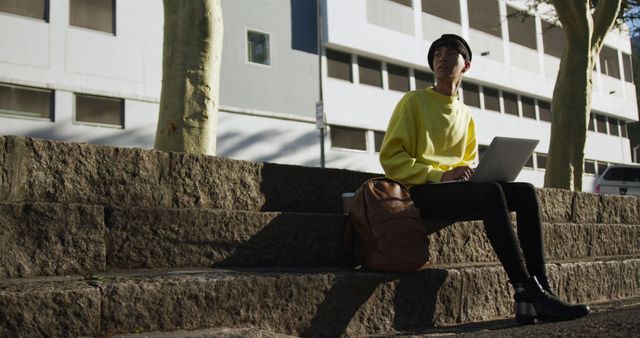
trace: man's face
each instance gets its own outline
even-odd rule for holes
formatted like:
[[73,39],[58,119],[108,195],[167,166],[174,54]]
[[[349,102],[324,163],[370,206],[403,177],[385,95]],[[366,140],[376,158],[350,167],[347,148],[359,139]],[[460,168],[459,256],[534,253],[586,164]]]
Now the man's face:
[[470,63],[466,61],[462,55],[454,48],[443,46],[435,50],[433,59],[434,71],[436,79],[451,81],[456,82],[461,78],[463,73],[470,67]]

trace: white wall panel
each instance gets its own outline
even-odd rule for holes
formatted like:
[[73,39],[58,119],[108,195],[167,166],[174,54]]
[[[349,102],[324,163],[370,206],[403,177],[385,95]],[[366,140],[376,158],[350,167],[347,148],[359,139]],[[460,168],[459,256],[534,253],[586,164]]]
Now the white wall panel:
[[358,84],[354,84],[349,82],[329,78],[327,79],[324,93],[326,118],[328,123],[349,126],[356,126],[362,128],[377,130],[386,130],[389,119],[397,103],[403,95],[403,93],[385,90],[381,88]]
[[49,24],[41,20],[37,20],[3,13],[0,13],[0,31],[2,35],[0,39],[0,62],[8,63],[41,68],[49,68],[50,29]]
[[[502,40],[494,36],[474,29],[469,29],[469,40],[468,42],[474,54],[474,61],[481,57],[493,60],[501,63],[505,61],[504,45]],[[485,52],[490,53],[485,56],[480,55]]]
[[462,25],[441,18],[430,14],[422,13],[423,33],[423,38],[429,41],[429,43],[436,40],[438,38],[443,34],[450,33],[456,34],[462,36]]
[[248,160],[262,162],[272,162],[310,166],[320,166],[320,138],[314,123],[309,123],[294,121],[290,121],[272,118],[231,113],[221,111],[218,118],[217,155],[237,159]]
[[509,43],[510,53],[510,61],[512,66],[527,70],[538,74],[540,73],[540,69],[538,53],[537,51],[514,43]]
[[413,10],[409,7],[393,2],[386,0],[367,0],[367,22],[410,35],[414,35],[414,19]]

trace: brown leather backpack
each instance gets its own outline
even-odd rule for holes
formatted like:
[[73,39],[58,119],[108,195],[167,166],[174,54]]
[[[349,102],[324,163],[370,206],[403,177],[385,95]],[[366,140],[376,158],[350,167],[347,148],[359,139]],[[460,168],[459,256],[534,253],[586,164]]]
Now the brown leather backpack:
[[415,206],[406,187],[394,180],[387,178],[375,178],[367,181],[358,189],[352,201],[346,227],[344,242],[347,255],[356,269],[361,265],[369,269],[390,272],[408,272],[422,270],[429,266],[429,240],[425,226],[421,219],[420,212]]

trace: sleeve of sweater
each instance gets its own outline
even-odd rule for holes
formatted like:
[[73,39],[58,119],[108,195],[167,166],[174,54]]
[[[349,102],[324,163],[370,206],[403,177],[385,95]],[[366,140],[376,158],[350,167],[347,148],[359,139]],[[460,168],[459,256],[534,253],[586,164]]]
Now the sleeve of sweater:
[[477,164],[478,148],[476,135],[475,126],[473,118],[471,118],[468,125],[467,134],[467,144],[466,142],[465,152],[463,160],[464,165],[473,166]]
[[391,118],[380,151],[380,162],[385,172],[386,176],[397,180],[408,186],[423,184],[430,182],[440,182],[442,177],[443,171],[430,165],[425,164],[417,161],[415,152],[416,139],[418,130],[425,131],[417,126],[414,109],[410,95],[406,95],[397,105]]

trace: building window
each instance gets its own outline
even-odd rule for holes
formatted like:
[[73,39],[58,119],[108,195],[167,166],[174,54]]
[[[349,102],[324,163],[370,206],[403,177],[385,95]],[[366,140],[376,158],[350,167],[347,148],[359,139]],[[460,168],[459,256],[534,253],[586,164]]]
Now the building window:
[[500,107],[499,94],[498,90],[490,88],[484,87],[483,86],[484,106],[485,110],[490,110],[498,112],[500,112]]
[[517,116],[519,116],[517,95],[512,93],[504,92],[503,93],[503,97],[505,113]]
[[619,136],[618,124],[618,120],[614,118],[609,117],[608,119],[609,129],[609,133],[610,135]]
[[594,116],[592,112],[589,117],[589,121],[588,128],[589,131],[594,131],[595,133]]
[[539,115],[539,119],[542,121],[551,122],[551,105],[549,102],[543,101],[538,101]]
[[623,65],[624,74],[626,82],[633,83],[633,76],[632,63],[632,59],[631,55],[624,53],[622,53]]
[[466,105],[480,108],[480,101],[479,86],[474,84],[468,83],[462,83],[463,93],[463,100]]
[[374,131],[374,138],[375,152],[380,152],[380,151],[383,141],[385,134],[385,132],[378,131]]
[[628,138],[627,128],[627,124],[625,122],[621,121],[620,120],[620,124],[621,136],[625,138]]
[[618,55],[616,50],[607,46],[603,46],[600,53],[600,69],[601,73],[612,77],[620,79],[620,72],[618,59]]
[[562,54],[564,50],[565,40],[564,33],[561,27],[555,25],[546,21],[542,21],[542,33],[544,49],[544,52],[549,55],[559,58],[561,58]]
[[49,21],[49,0],[2,0],[0,3],[0,12],[4,12],[27,17],[43,20],[47,22]]
[[533,49],[537,49],[536,40],[536,30],[534,17],[521,11],[508,6],[507,7],[508,16],[509,38],[511,42]]
[[358,60],[360,83],[374,86],[382,88],[382,77],[381,62],[376,60],[364,57],[359,56]]
[[331,139],[331,143],[333,148],[338,148],[360,150],[367,151],[366,130],[345,127],[331,126],[330,131]]
[[584,173],[587,174],[595,175],[596,173],[596,168],[595,161],[591,160],[585,160],[584,165]]
[[110,126],[116,126],[124,128],[124,100],[122,99],[102,97],[79,94],[75,94],[75,122],[89,123]]
[[421,89],[429,87],[434,85],[434,78],[433,74],[426,72],[415,70],[414,73],[416,89]]
[[116,4],[116,0],[70,0],[70,16],[69,20],[71,25],[109,33],[116,35],[116,18],[115,14]]
[[535,154],[536,156],[537,168],[540,169],[546,169],[547,165],[547,155],[537,153]]
[[248,61],[254,63],[265,65],[270,65],[270,38],[269,34],[265,33],[248,30],[247,33],[247,49]]
[[458,1],[427,0],[422,0],[422,11],[429,14],[442,18],[446,20],[460,24],[460,9]]
[[328,77],[340,79],[352,82],[352,68],[351,55],[347,53],[327,49],[326,52]]
[[389,0],[391,1],[405,6],[412,7],[412,0]]
[[387,64],[387,71],[388,75],[389,89],[404,92],[410,91],[409,72],[408,68],[389,64]]
[[607,124],[606,117],[601,115],[596,114],[595,116],[596,120],[596,130],[598,133],[602,133],[607,134]]
[[535,103],[534,99],[529,97],[523,96],[521,96],[522,111],[522,115],[523,117],[532,119],[536,119],[535,107]]
[[499,3],[495,0],[473,0],[468,2],[469,26],[474,29],[490,34],[499,38],[502,38],[499,10]]
[[34,118],[39,118],[52,120],[53,116],[54,98],[53,91],[50,90],[4,84],[0,84],[0,115],[7,115]]

